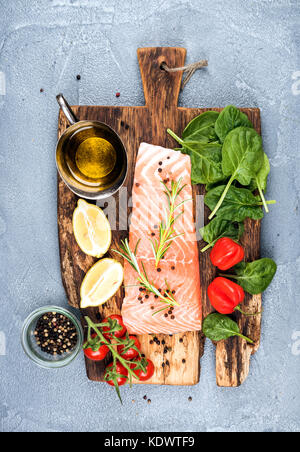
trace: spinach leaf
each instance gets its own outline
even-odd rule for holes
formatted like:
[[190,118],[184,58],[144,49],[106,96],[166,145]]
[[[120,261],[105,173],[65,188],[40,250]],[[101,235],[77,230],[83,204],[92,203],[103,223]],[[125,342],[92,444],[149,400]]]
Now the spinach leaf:
[[[261,208],[262,203],[259,196],[254,196],[250,190],[231,186],[228,190],[221,207],[218,211],[217,218],[230,221],[242,222],[248,217],[255,220],[263,219],[263,212]],[[225,187],[223,184],[209,191],[206,195],[204,201],[211,211],[215,208],[221,195],[224,191]]]
[[241,337],[251,344],[255,343],[252,340],[242,335],[238,326],[236,322],[235,322],[225,315],[217,313],[213,313],[206,317],[203,323],[203,332],[205,336],[213,341],[218,342],[222,340],[225,340],[231,337],[236,336]]
[[182,148],[176,149],[185,154],[189,155],[191,158],[192,171],[191,176],[193,184],[204,184],[217,182],[223,180],[224,178],[222,170],[222,146],[217,143],[202,143],[195,141],[184,141],[171,131],[172,136],[182,145]]
[[185,142],[183,146],[183,152],[191,156],[192,174],[191,172],[192,184],[205,184],[220,181],[224,178],[222,170],[222,146],[219,144],[214,144],[212,143],[204,145],[196,142]]
[[234,240],[239,240],[241,236],[242,236],[244,232],[244,228],[243,223],[236,223],[222,219],[222,218],[217,217],[214,219],[204,227],[200,229],[200,233],[204,241],[208,243],[208,245],[200,251],[204,252],[211,247],[215,245],[216,241],[223,237],[228,237]]
[[219,113],[214,111],[208,111],[193,119],[187,126],[184,131],[182,137],[183,141],[196,141],[204,143],[217,142],[219,141],[215,131],[215,123],[219,116]]
[[264,258],[250,263],[243,262],[235,266],[234,269],[237,275],[227,275],[227,276],[236,280],[243,288],[247,292],[253,295],[259,294],[265,291],[272,281],[274,277],[277,270],[277,265],[272,259],[268,258]]
[[216,122],[215,126],[215,130],[217,135],[222,143],[223,143],[225,139],[229,132],[236,128],[241,126],[246,127],[252,128],[253,126],[247,116],[243,113],[236,107],[232,105],[230,105],[223,109],[223,110],[220,114]]
[[215,188],[221,184],[222,185],[226,185],[228,183],[229,179],[230,178],[227,178],[219,181],[206,184],[205,188],[207,192]]
[[183,154],[187,154],[191,157],[192,171],[192,184],[201,184],[214,183],[223,180],[224,178],[222,170],[222,147],[220,144],[214,128],[216,120],[219,116],[219,112],[208,111],[193,119],[188,125],[184,131],[181,139],[172,131],[168,128],[168,133],[183,147],[179,149]]
[[258,189],[261,198],[265,209],[268,214],[269,210],[264,196],[264,191],[266,190],[267,186],[267,179],[270,172],[270,163],[268,158],[266,154],[264,152],[264,157],[263,164],[261,168],[258,172],[255,177],[251,182],[250,187],[251,191]]
[[264,152],[263,152],[261,136],[253,129],[244,127],[239,127],[230,132],[225,139],[222,152],[222,169],[225,176],[231,176],[221,196],[209,218],[212,219],[220,208],[233,181],[236,180],[241,184],[246,186],[250,184],[252,179],[254,179],[257,173],[261,168],[263,161]]

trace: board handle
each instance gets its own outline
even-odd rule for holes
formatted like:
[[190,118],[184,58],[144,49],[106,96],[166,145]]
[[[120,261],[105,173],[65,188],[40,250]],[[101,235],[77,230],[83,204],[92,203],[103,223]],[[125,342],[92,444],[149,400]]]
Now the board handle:
[[182,48],[162,47],[156,47],[152,48],[141,48],[137,50],[138,58],[144,90],[146,106],[149,108],[153,108],[157,111],[163,111],[163,108],[173,107],[177,108],[183,73],[181,72],[170,73],[162,68],[162,64],[166,63],[168,67],[173,68],[184,66],[186,55],[186,49]]

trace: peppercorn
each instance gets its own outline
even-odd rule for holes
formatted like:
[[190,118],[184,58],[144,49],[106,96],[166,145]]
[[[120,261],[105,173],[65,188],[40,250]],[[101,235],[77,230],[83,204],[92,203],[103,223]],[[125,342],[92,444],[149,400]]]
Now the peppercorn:
[[58,319],[56,312],[46,314],[38,320],[34,334],[37,344],[41,349],[44,352],[51,355],[60,355],[71,352],[77,344],[78,338],[77,331],[74,325],[64,315],[60,315]]

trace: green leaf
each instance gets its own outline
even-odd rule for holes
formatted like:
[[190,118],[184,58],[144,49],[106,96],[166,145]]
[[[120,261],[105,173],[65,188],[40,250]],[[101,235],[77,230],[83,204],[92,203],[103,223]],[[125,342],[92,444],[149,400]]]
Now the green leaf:
[[222,146],[219,144],[203,144],[196,142],[184,142],[183,147],[183,153],[190,155],[191,158],[192,170],[191,176],[193,184],[204,184],[211,183],[223,180],[224,178],[222,170]]
[[229,179],[228,178],[224,178],[226,179],[215,182],[206,184],[206,188],[205,186],[206,192],[207,192],[220,185],[226,185],[228,183]]
[[241,334],[237,323],[232,320],[228,317],[224,315],[217,313],[213,313],[208,316],[204,321],[203,326],[203,332],[206,337],[213,341],[218,342],[222,340],[225,340],[229,338],[234,336],[238,336],[244,338],[247,342],[253,343],[253,341],[246,337]]
[[264,152],[264,157],[263,164],[261,168],[258,172],[253,180],[252,180],[249,188],[253,191],[258,188],[260,195],[260,196],[264,205],[266,212],[269,212],[269,210],[266,203],[264,195],[264,191],[266,190],[267,186],[267,182],[268,176],[270,172],[270,163],[268,158],[266,154]]
[[223,109],[216,121],[215,128],[216,133],[222,143],[223,143],[225,139],[229,132],[238,127],[247,127],[252,128],[253,126],[247,116],[243,113],[236,107],[232,105],[230,105]]
[[215,131],[215,123],[219,116],[219,112],[209,111],[200,115],[195,118],[188,124],[183,133],[182,138],[185,141],[197,141],[202,143],[206,143],[217,142],[218,138]]
[[276,273],[277,269],[277,265],[272,259],[268,258],[264,258],[250,263],[243,262],[234,267],[237,276],[233,276],[237,281],[243,288],[247,292],[253,295],[259,294],[265,291],[272,281]]
[[200,233],[204,241],[208,243],[206,247],[202,249],[202,252],[206,251],[209,248],[214,246],[217,240],[223,237],[228,237],[234,240],[238,240],[242,236],[244,231],[244,227],[242,223],[236,223],[217,217],[204,227],[205,228],[200,229]]
[[234,180],[236,180],[243,185],[249,185],[252,180],[260,169],[263,163],[263,158],[264,154],[262,146],[262,141],[261,137],[254,129],[243,127],[239,127],[230,132],[227,136],[224,142],[222,152],[222,168],[224,176],[231,176],[229,181],[224,189],[216,206],[209,218],[210,220],[215,215],[222,204],[227,192]]
[[253,190],[260,187],[262,189],[261,190],[265,191],[267,187],[267,182],[268,176],[270,172],[270,163],[267,155],[264,152],[264,157],[263,164],[261,168],[256,175],[254,180],[251,182],[253,189]]
[[262,167],[264,155],[261,136],[253,129],[244,127],[239,127],[228,134],[223,144],[222,159],[222,168],[225,176],[234,176],[234,179],[244,186],[249,185],[251,181]]
[[[220,219],[240,222],[244,221],[248,217],[255,220],[261,219],[264,215],[262,210],[260,197],[254,196],[250,190],[231,186],[228,190],[221,207],[218,211],[217,216]],[[221,185],[209,191],[205,197],[205,204],[212,210],[214,210],[221,195],[224,191],[225,186]]]

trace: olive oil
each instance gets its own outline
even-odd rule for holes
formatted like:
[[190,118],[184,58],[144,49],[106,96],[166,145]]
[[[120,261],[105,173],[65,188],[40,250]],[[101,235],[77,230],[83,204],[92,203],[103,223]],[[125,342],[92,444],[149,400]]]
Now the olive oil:
[[102,138],[96,137],[91,137],[82,142],[79,146],[76,152],[75,159],[76,165],[80,172],[88,178],[99,179],[109,175],[113,170],[117,160],[116,151],[110,143]]
[[72,178],[80,184],[86,187],[93,187],[99,190],[105,190],[113,186],[124,172],[126,165],[126,155],[118,140],[105,125],[97,127],[94,122],[89,125],[75,129],[64,143],[61,149],[65,167]]

